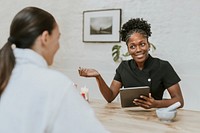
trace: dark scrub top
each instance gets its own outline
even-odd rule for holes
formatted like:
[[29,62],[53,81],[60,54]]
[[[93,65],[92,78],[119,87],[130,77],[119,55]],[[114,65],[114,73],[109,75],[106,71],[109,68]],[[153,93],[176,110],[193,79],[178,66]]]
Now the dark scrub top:
[[165,61],[157,58],[153,58],[150,54],[148,58],[146,61],[145,61],[143,70],[139,70],[134,60],[133,59],[126,61],[122,61],[121,63],[116,70],[116,73],[114,79],[122,83],[122,87],[126,88],[129,87],[145,86],[149,86],[150,87],[150,91],[152,95],[153,98],[157,100],[161,100],[163,96],[164,91],[171,86],[179,82],[180,80],[179,76],[177,74],[174,70],[173,68],[168,61]]

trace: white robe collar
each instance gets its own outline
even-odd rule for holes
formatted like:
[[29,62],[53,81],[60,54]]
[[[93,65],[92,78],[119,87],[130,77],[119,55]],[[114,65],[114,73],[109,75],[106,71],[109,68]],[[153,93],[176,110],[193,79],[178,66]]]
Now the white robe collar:
[[14,51],[13,50],[16,60],[16,64],[20,64],[29,63],[34,64],[41,67],[48,67],[46,60],[39,54],[36,52],[30,49],[27,49],[15,48]]

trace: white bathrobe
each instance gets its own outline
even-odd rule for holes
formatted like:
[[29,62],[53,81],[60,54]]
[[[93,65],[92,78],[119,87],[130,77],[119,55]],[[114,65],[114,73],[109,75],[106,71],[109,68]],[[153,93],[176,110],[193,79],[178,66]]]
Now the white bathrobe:
[[16,58],[16,64],[11,76],[9,83],[6,88],[1,97],[0,102],[0,133],[103,133],[107,132],[101,124],[96,118],[94,113],[87,102],[81,97],[79,93],[74,86],[72,81],[67,77],[63,74],[57,71],[49,69],[46,62],[42,56],[33,51],[29,49],[22,49],[14,48],[14,54]]

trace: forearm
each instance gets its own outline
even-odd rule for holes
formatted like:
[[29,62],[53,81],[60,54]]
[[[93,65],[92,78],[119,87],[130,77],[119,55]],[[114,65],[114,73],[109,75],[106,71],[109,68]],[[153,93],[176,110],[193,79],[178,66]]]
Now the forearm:
[[178,83],[176,84],[175,84],[169,88],[168,89],[169,95],[170,93],[171,98],[169,99],[160,100],[156,101],[157,103],[157,107],[167,107],[173,104],[173,103],[180,102],[181,104],[180,108],[184,106],[184,101],[181,90]]
[[166,99],[160,100],[155,100],[156,102],[156,106],[154,107],[159,108],[167,107],[177,102],[180,102],[181,104],[180,108],[183,107],[184,103],[182,102],[184,101],[178,98],[174,98],[170,99]]
[[100,91],[106,100],[106,101],[110,103],[111,102],[114,100],[113,92],[112,91],[107,85],[104,80],[101,76],[101,75],[97,76],[96,78]]

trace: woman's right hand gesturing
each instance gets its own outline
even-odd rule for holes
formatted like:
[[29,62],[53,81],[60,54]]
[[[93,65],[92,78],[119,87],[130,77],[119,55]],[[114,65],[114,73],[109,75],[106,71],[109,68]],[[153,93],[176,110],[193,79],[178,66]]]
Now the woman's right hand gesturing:
[[80,76],[87,77],[98,77],[100,75],[95,69],[83,68],[79,67],[78,71]]

